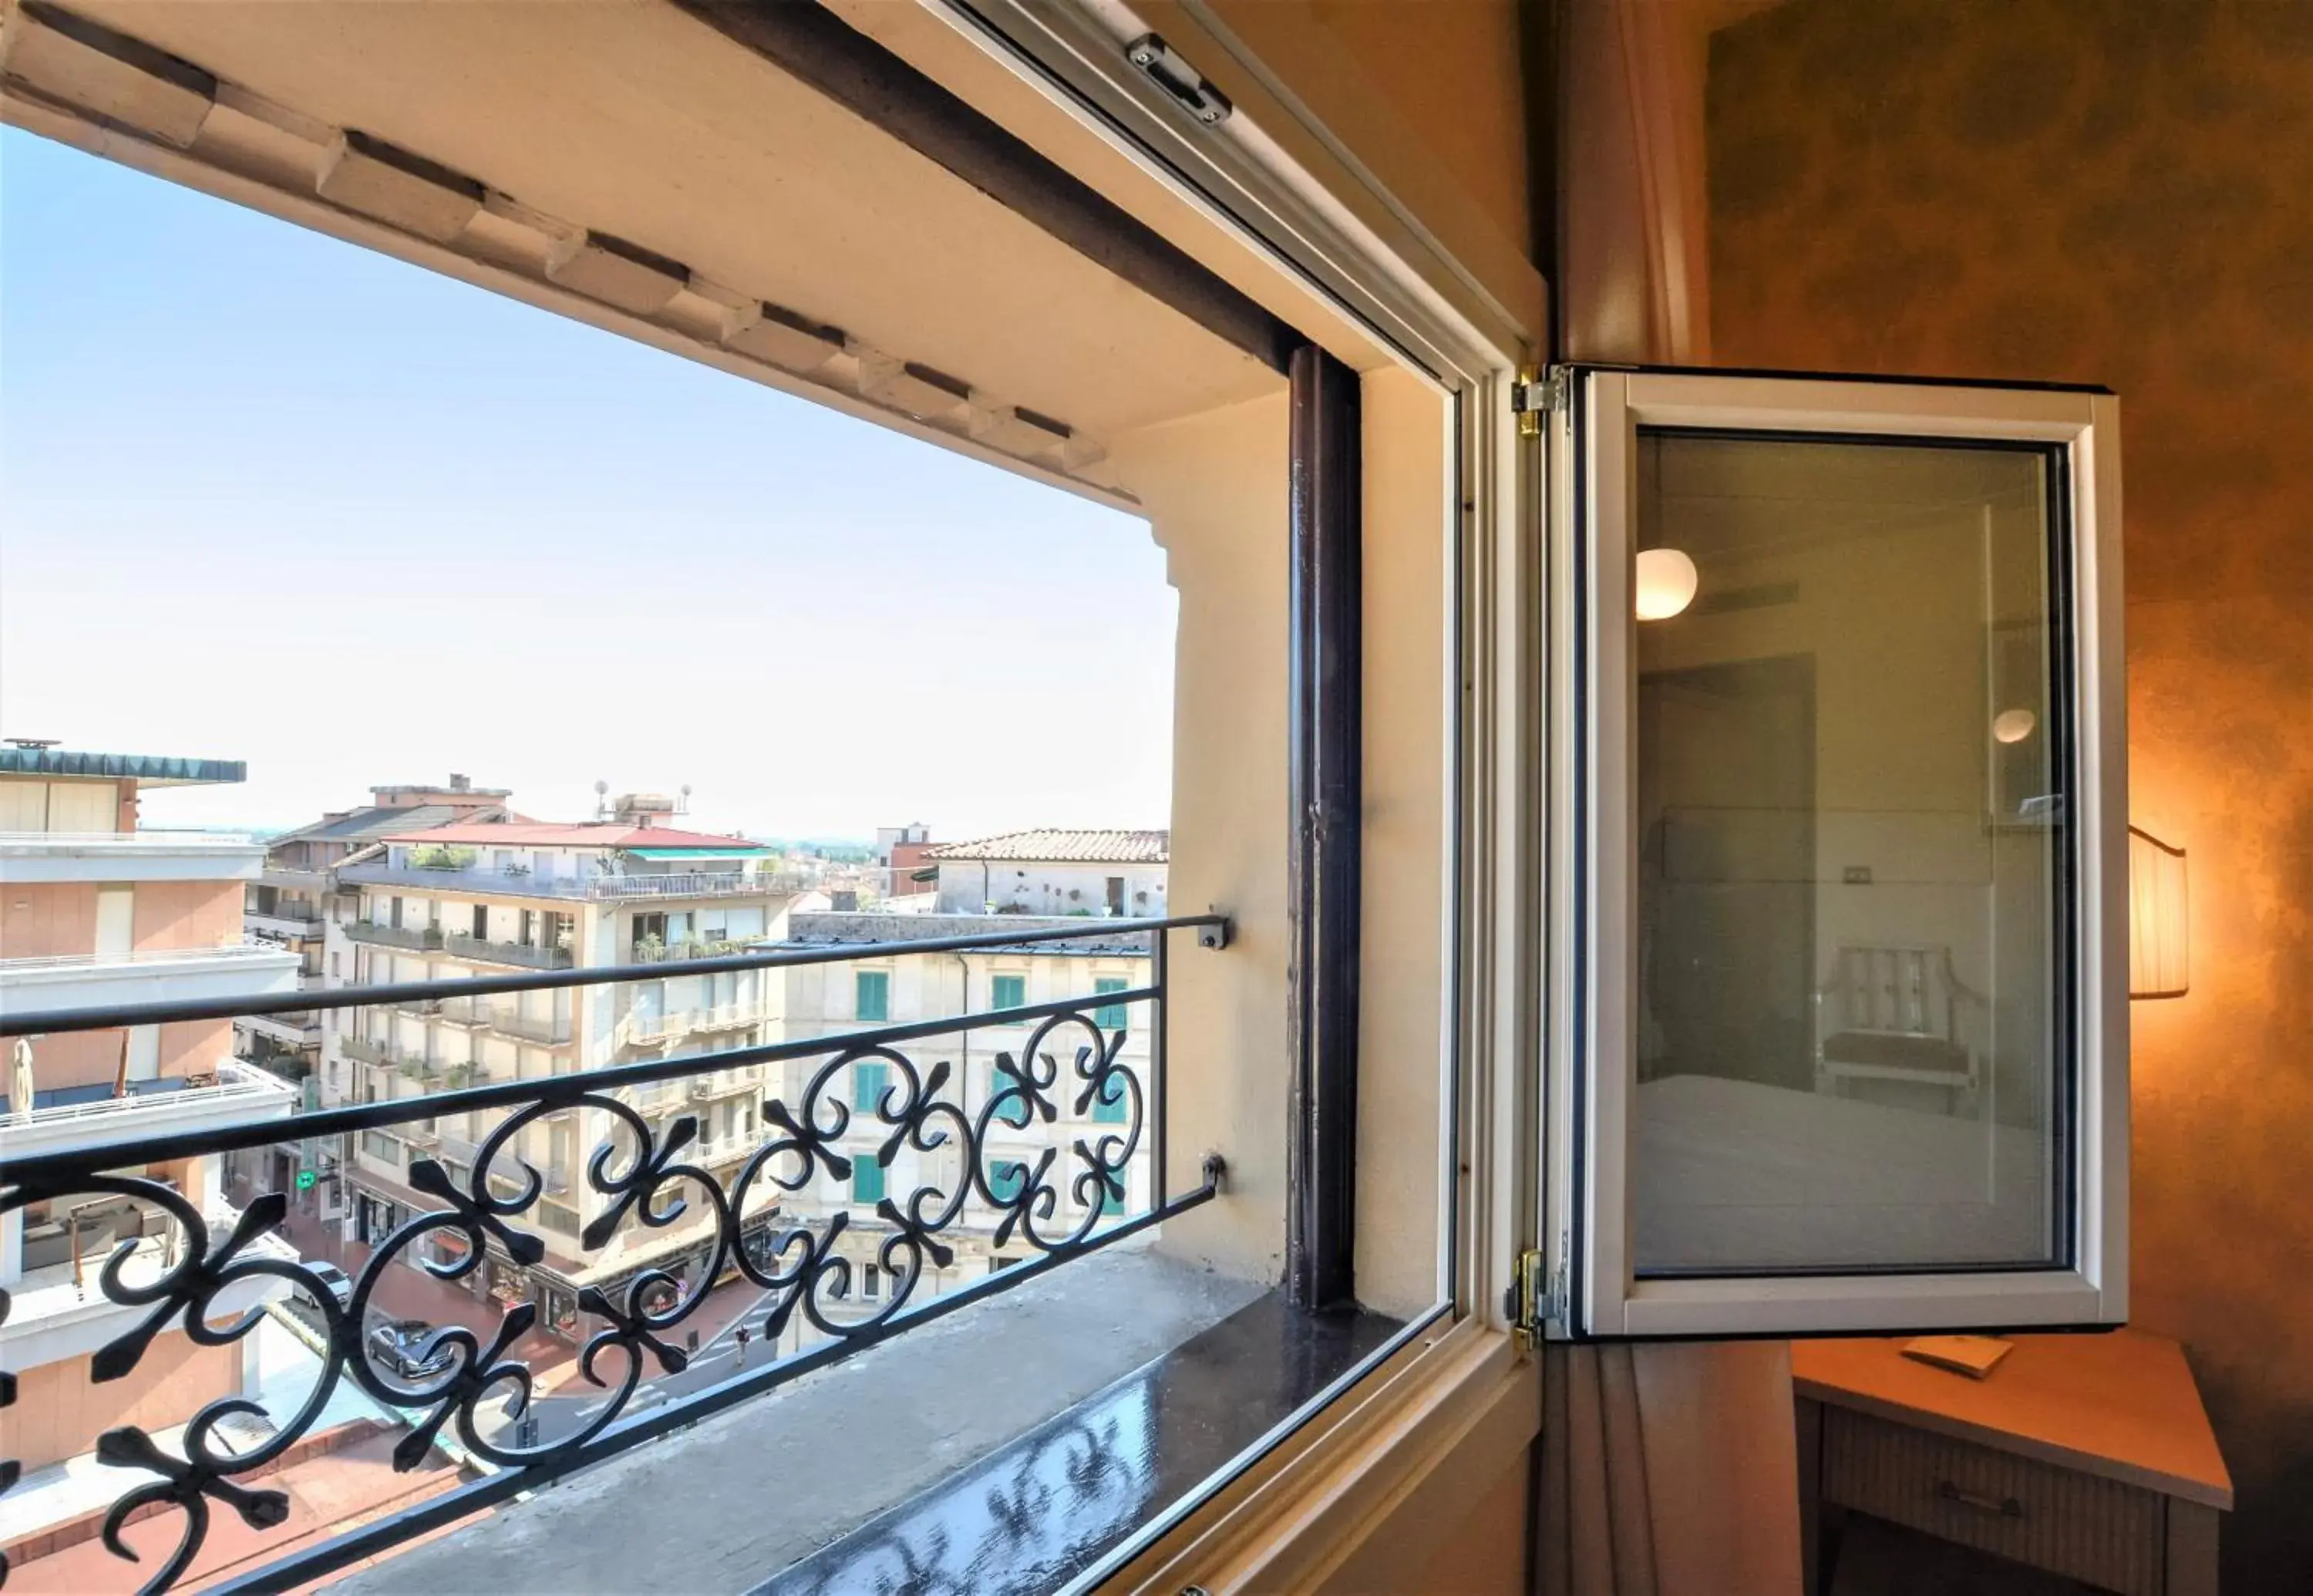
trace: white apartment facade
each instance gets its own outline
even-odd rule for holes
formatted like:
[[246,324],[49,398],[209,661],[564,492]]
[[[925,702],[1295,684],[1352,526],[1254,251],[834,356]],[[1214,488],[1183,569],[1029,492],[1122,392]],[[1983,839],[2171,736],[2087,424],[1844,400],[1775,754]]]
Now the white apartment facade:
[[[266,842],[266,864],[249,888],[242,921],[250,940],[283,947],[298,955],[298,985],[311,991],[345,984],[345,953],[338,949],[336,978],[330,978],[330,902],[338,891],[337,866],[385,835],[466,821],[502,819],[509,792],[500,787],[477,787],[464,775],[451,775],[445,784],[393,784],[370,789],[369,805],[340,810]],[[309,1009],[233,1021],[233,1054],[294,1082],[307,1082],[308,1102],[339,1103],[330,1081],[343,1075],[330,1010]],[[338,1187],[333,1144],[308,1150],[308,1166],[320,1166],[313,1197],[335,1215]]]
[[[990,932],[1070,929],[1073,919],[951,914],[799,913],[791,916],[780,949],[845,950],[852,958],[764,971],[778,981],[779,1017],[771,1035],[790,1042],[972,1013],[998,1011],[1146,987],[1151,965],[1146,936],[1104,934],[1093,928],[1066,941],[981,951],[930,953],[908,951],[910,941]],[[1095,1042],[1086,1026],[1065,1022],[1049,1031],[1040,1050],[1053,1061],[1046,1096],[1059,1110],[1051,1122],[1026,1108],[998,1068],[1003,1057],[1020,1066],[1040,1019],[1031,1018],[898,1045],[920,1072],[944,1062],[950,1071],[939,1100],[960,1104],[975,1125],[989,1103],[1003,1095],[987,1131],[990,1178],[1025,1180],[1049,1156],[1043,1185],[1058,1188],[1054,1212],[1035,1221],[1046,1239],[1076,1235],[1096,1208],[1095,1221],[1144,1212],[1149,1205],[1151,1104],[1132,1105],[1127,1093],[1091,1094],[1077,1070],[1078,1054]],[[895,1228],[876,1212],[885,1197],[901,1205],[925,1186],[950,1194],[968,1177],[957,1141],[928,1152],[903,1140],[887,1166],[877,1158],[893,1127],[875,1112],[884,1093],[905,1085],[895,1064],[870,1058],[846,1066],[823,1084],[822,1099],[839,1098],[850,1117],[837,1147],[853,1162],[849,1181],[820,1169],[811,1186],[785,1199],[786,1211],[823,1230],[825,1217],[846,1209],[850,1218],[837,1248],[851,1265],[850,1282],[834,1307],[866,1317],[889,1299],[880,1248]],[[941,1234],[956,1256],[947,1267],[928,1267],[911,1299],[919,1301],[1035,1255],[1017,1231],[998,1239],[1005,1213],[974,1187],[955,1226]],[[1103,1040],[1144,1089],[1149,1088],[1153,1006],[1147,1002],[1102,1005],[1091,1012]],[[1125,1167],[1123,1197],[1078,1191],[1077,1142],[1129,1136],[1137,1119],[1140,1133]],[[768,1085],[798,1118],[813,1112],[805,1098],[830,1056],[787,1061]],[[787,1331],[787,1349],[811,1344],[814,1333],[797,1323]],[[1046,1067],[1029,1064],[1043,1084]]]
[[1166,879],[1169,862],[1169,831],[1042,828],[931,847],[922,856],[937,875],[937,911],[942,913],[1007,913],[1070,917],[1150,918],[1166,914]]
[[[783,932],[789,908],[814,903],[760,843],[658,825],[643,817],[576,824],[479,821],[391,834],[338,869],[339,884],[357,895],[328,932],[332,964],[341,950],[347,983],[365,986],[664,962],[738,949]],[[607,1065],[744,1045],[758,1039],[770,1012],[759,973],[739,972],[338,1010],[345,1072],[334,1089],[350,1102],[389,1100],[492,1081],[542,1080]],[[611,1202],[585,1180],[587,1160],[608,1141],[629,1156],[632,1136],[611,1111],[587,1107],[531,1117],[491,1161],[493,1182],[518,1190],[520,1160],[539,1171],[545,1191],[524,1218],[546,1243],[546,1258],[531,1268],[494,1254],[464,1282],[503,1305],[534,1301],[542,1324],[572,1339],[583,1335],[578,1294],[590,1284],[610,1292],[646,1265],[685,1274],[711,1237],[701,1204],[690,1221],[658,1229],[625,1223],[600,1250],[582,1246],[583,1229]],[[374,1243],[432,1202],[408,1186],[409,1165],[430,1156],[462,1185],[506,1111],[447,1115],[355,1135],[348,1149],[344,1228],[349,1239]],[[726,1180],[756,1143],[760,1072],[749,1067],[629,1089],[622,1097],[659,1138],[682,1113],[699,1115],[701,1135],[682,1156]],[[437,1234],[427,1242],[435,1261],[450,1261],[456,1240]]]
[[[264,848],[243,836],[138,827],[145,789],[243,780],[240,762],[70,752],[42,745],[0,746],[0,1012],[13,1018],[100,1005],[274,995],[295,990],[296,955],[242,942],[242,892],[261,869]],[[0,1366],[19,1380],[9,1452],[33,1468],[87,1452],[102,1430],[125,1422],[162,1429],[242,1387],[240,1349],[197,1346],[179,1327],[164,1331],[127,1377],[92,1385],[88,1355],[136,1326],[149,1309],[111,1302],[90,1287],[105,1257],[124,1242],[134,1244],[127,1277],[147,1280],[186,1246],[184,1228],[159,1207],[107,1193],[41,1199],[0,1215],[0,1283],[12,1305],[0,1334]],[[0,1164],[101,1141],[185,1133],[289,1115],[297,1094],[276,1079],[232,1059],[230,1021],[210,1020],[30,1036],[0,1046]],[[142,1171],[169,1185],[218,1238],[237,1218],[225,1204],[215,1156],[181,1158]],[[274,1281],[233,1288],[215,1306],[235,1311],[286,1288]],[[260,1237],[252,1250],[290,1257],[281,1242]]]

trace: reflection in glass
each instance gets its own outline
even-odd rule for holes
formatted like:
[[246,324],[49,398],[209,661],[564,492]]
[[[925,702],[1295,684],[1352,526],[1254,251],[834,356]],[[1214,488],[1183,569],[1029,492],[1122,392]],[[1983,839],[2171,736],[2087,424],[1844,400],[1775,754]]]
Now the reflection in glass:
[[2042,450],[1641,430],[1636,547],[1684,550],[1700,573],[1695,598],[1675,618],[1635,623],[1639,968],[1636,999],[1635,1269],[1644,1274],[2038,1265],[2057,1261],[2058,1085],[2067,1046],[2062,1018],[2060,887],[2065,845],[2061,699],[2052,689],[2050,463]]

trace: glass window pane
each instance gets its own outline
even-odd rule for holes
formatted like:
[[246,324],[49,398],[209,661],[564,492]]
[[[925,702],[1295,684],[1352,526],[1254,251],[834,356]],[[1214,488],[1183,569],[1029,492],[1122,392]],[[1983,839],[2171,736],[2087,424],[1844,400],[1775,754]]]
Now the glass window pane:
[[[1635,1271],[1658,1275],[2062,1264],[2062,1089],[2068,1077],[2065,771],[2049,456],[2040,449],[1640,431],[1637,612],[1636,632],[1637,868],[1636,1097],[1631,1154]],[[1693,561],[1692,598],[1654,578],[1672,549]]]
[[990,1005],[992,1011],[1016,1009],[1025,1006],[1025,983],[1024,975],[999,975],[991,976]]

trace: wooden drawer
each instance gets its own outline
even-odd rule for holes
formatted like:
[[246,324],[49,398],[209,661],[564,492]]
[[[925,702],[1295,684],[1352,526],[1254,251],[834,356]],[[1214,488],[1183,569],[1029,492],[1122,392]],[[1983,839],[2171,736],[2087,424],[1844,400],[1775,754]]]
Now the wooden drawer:
[[1823,1414],[1821,1488],[1824,1500],[2129,1596],[2161,1596],[2164,1586],[2163,1501],[2150,1491],[1831,1406]]

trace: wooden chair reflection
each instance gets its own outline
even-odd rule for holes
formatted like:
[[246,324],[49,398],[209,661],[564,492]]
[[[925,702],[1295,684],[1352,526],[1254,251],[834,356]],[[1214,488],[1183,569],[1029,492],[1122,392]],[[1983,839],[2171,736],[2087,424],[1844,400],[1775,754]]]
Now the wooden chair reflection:
[[1815,992],[1816,1089],[1836,1096],[1850,1096],[1849,1084],[1859,1080],[1902,1081],[1945,1090],[1948,1111],[1956,1115],[1973,1108],[1981,1087],[1982,1057],[1970,1041],[1962,1016],[1985,1007],[1985,998],[1957,978],[1948,948],[1930,945],[1846,945],[1839,948],[1829,979]]

